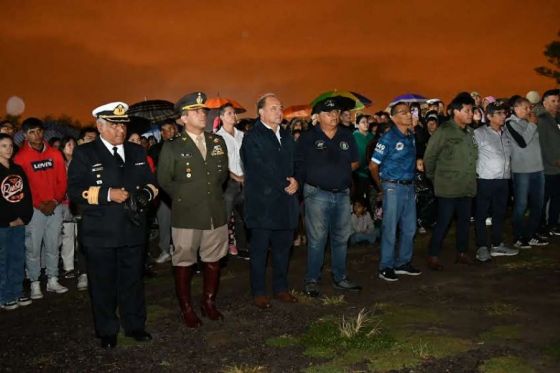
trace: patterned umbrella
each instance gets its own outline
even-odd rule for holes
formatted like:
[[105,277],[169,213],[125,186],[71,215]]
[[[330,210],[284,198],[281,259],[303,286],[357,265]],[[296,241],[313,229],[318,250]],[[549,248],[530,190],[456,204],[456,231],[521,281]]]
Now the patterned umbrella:
[[366,105],[355,95],[351,92],[342,90],[340,91],[335,89],[335,90],[324,92],[322,93],[311,102],[310,106],[312,107],[319,102],[327,98],[337,97],[345,97],[355,102],[355,106],[349,109],[353,111],[364,109]]

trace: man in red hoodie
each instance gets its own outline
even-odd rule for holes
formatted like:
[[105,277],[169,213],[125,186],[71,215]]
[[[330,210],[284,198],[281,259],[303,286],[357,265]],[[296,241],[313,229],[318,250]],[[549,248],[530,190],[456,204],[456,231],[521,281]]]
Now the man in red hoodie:
[[59,284],[58,279],[59,238],[62,227],[62,208],[60,204],[66,195],[67,178],[64,160],[60,151],[49,146],[44,140],[44,129],[43,122],[36,118],[27,118],[22,124],[25,140],[21,148],[14,158],[14,162],[22,167],[29,181],[33,203],[33,215],[31,221],[26,227],[26,266],[28,275],[31,281],[31,299],[39,299],[43,297],[41,290],[39,279],[41,268],[41,249],[44,248],[46,272],[48,278],[47,287],[47,292],[63,293],[68,292],[67,288]]

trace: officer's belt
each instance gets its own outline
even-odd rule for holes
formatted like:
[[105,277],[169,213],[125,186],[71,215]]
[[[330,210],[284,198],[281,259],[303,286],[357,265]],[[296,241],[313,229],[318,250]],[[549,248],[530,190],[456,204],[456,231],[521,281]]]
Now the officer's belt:
[[405,185],[410,185],[414,183],[414,180],[400,180],[386,179],[382,179],[382,182],[398,184]]

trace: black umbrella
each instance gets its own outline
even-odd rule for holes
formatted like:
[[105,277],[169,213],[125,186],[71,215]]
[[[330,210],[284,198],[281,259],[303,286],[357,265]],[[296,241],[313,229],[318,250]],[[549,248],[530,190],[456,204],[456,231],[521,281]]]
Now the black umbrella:
[[139,117],[134,117],[130,116],[130,121],[127,125],[127,137],[131,135],[129,134],[136,133],[140,135],[141,135],[150,130],[152,126],[152,122],[149,120],[145,118]]
[[132,118],[141,118],[146,119],[153,124],[160,124],[166,120],[171,119],[175,119],[178,117],[174,109],[174,104],[168,101],[162,100],[148,100],[146,101],[139,102],[130,106],[127,114]]

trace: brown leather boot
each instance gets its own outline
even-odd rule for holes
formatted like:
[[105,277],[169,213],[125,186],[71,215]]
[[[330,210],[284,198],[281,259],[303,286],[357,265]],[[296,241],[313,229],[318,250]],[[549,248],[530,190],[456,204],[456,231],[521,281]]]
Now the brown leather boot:
[[192,328],[196,328],[202,325],[202,321],[197,316],[192,306],[191,291],[191,282],[193,274],[193,266],[174,266],[176,292],[183,319],[187,327]]
[[427,264],[430,269],[436,271],[441,271],[443,270],[443,266],[440,262],[438,257],[436,256],[429,256],[427,259]]
[[203,279],[203,291],[201,303],[201,309],[202,315],[212,320],[220,320],[224,318],[222,314],[216,309],[215,303],[216,295],[218,290],[220,274],[220,262],[204,262]]

